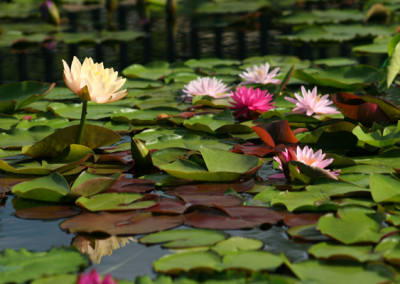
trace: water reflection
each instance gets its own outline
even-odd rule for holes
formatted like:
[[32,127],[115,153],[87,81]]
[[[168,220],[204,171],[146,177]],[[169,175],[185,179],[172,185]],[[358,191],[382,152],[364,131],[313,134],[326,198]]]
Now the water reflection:
[[76,235],[72,240],[71,245],[77,247],[80,252],[88,254],[92,262],[100,263],[102,257],[106,255],[112,255],[113,251],[126,245],[131,242],[138,242],[132,237],[123,237],[111,236],[107,238],[102,239],[89,235]]

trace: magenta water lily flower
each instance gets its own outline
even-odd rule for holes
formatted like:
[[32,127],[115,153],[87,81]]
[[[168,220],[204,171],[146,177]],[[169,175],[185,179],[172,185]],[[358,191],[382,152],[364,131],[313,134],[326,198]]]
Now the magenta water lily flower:
[[254,89],[251,87],[242,86],[237,88],[235,92],[232,91],[232,98],[234,102],[230,102],[233,106],[229,108],[233,109],[235,114],[237,118],[242,116],[247,119],[255,118],[259,114],[267,111],[273,108],[273,102],[271,102],[273,98],[273,94],[269,94],[267,90],[263,91],[258,88]]
[[332,171],[325,168],[332,163],[334,159],[330,158],[329,159],[325,159],[326,154],[324,154],[321,149],[314,153],[313,149],[306,146],[302,149],[297,145],[296,152],[291,148],[287,148],[282,152],[280,156],[274,156],[274,160],[278,162],[280,170],[283,170],[283,164],[292,161],[298,161],[310,166],[319,168],[323,169],[327,173],[330,178],[336,179],[339,174],[340,170]]
[[187,85],[184,85],[184,89],[182,90],[189,98],[193,96],[199,95],[203,96],[205,95],[210,96],[214,98],[222,98],[232,96],[227,92],[231,89],[225,84],[221,82],[223,81],[214,77],[199,77],[195,80],[191,80]]
[[270,67],[269,63],[265,63],[265,64],[259,66],[255,65],[252,67],[246,68],[246,71],[238,75],[245,80],[240,85],[253,83],[262,84],[279,84],[280,80],[275,78],[280,69],[279,67],[276,68],[269,72]]
[[312,91],[306,90],[304,86],[301,86],[301,95],[295,92],[295,98],[285,97],[286,100],[297,105],[292,111],[292,113],[306,113],[307,116],[311,116],[314,114],[318,116],[330,114],[336,114],[340,113],[336,108],[328,106],[334,103],[329,99],[329,95],[327,94],[323,96],[317,93],[317,87],[315,86]]
[[77,284],[117,284],[117,282],[113,280],[109,274],[105,276],[106,277],[102,280],[101,276],[98,274],[96,270],[93,270],[89,273],[79,275],[78,279]]

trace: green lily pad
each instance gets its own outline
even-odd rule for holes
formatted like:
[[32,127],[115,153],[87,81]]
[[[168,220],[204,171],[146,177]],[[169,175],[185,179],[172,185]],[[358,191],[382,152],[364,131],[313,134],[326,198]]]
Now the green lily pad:
[[331,262],[314,260],[310,260],[306,261],[291,264],[287,263],[289,267],[297,277],[306,282],[333,284],[340,282],[341,283],[360,283],[369,284],[392,281],[395,276],[393,269],[380,263],[361,264],[357,262],[349,261],[329,261]]
[[88,198],[84,196],[78,198],[75,202],[76,204],[85,208],[91,211],[104,211],[102,210],[111,211],[121,211],[137,209],[144,209],[154,205],[158,202],[153,200],[141,201],[137,201],[145,196],[135,193],[103,193],[101,194],[95,195]]
[[140,239],[140,243],[150,244],[163,243],[163,247],[170,248],[184,248],[204,246],[210,246],[226,238],[226,234],[222,232],[212,230],[200,229],[181,229],[177,230],[164,231],[151,234],[145,236]]
[[298,79],[305,81],[311,84],[322,86],[326,86],[348,90],[357,90],[364,87],[370,85],[375,82],[379,79],[379,74],[378,70],[370,66],[362,65],[357,65],[353,66],[346,66],[330,68],[326,70],[313,70],[309,71],[303,70],[294,70],[293,76]]
[[[57,102],[55,102],[48,105],[48,109],[56,115],[59,116],[71,119],[80,119],[81,117],[82,106],[80,103],[74,104],[68,104]],[[87,119],[92,120],[102,119],[105,118],[109,118],[113,112],[121,109],[121,105],[99,104],[89,102],[87,110]],[[120,101],[117,102],[121,103]]]
[[371,174],[369,186],[370,186],[372,197],[375,202],[391,202],[400,203],[400,181],[392,177],[380,174]]
[[372,255],[372,245],[366,245],[352,246],[322,242],[311,247],[308,252],[315,257],[319,259],[350,259],[355,260],[360,262],[364,262],[372,260],[377,260],[381,259],[379,254]]
[[75,180],[72,186],[71,185],[71,190],[70,194],[74,196],[82,196],[89,197],[99,193],[103,192],[113,184],[117,179],[110,177],[106,177],[90,173],[84,170]]
[[178,274],[183,271],[188,272],[195,269],[198,270],[221,270],[221,260],[219,256],[215,253],[208,251],[201,251],[199,252],[187,252],[169,255],[163,257],[153,263],[153,266],[156,272],[159,272],[171,274]]
[[[79,125],[74,125],[59,130],[45,138],[29,148],[23,150],[24,154],[34,157],[55,157],[59,155],[71,144],[75,144],[77,139],[79,129]],[[85,128],[82,143],[85,146],[91,149],[95,149],[104,146],[119,142],[120,138],[119,134],[107,128],[95,125],[85,124]]]
[[12,188],[12,193],[18,196],[30,199],[45,201],[56,202],[60,202],[66,194],[67,195],[70,191],[68,183],[63,176],[57,173],[52,173],[50,175],[34,179],[30,181],[23,182],[16,185]]
[[11,113],[24,107],[42,98],[51,91],[55,84],[43,83],[36,82],[32,81],[24,81],[26,82],[11,83],[0,86],[0,112]]
[[173,70],[169,68],[169,64],[166,62],[153,62],[151,63],[150,63],[145,66],[138,64],[134,64],[126,68],[122,71],[123,75],[129,78],[139,78],[144,79],[157,80],[161,78],[162,77],[168,76]]
[[382,223],[384,220],[383,214],[379,213],[372,209],[359,207],[345,207],[339,209],[336,217],[331,213],[327,214],[319,219],[318,227],[322,233],[328,235],[337,240],[345,244],[350,244],[366,242],[371,242],[375,243],[379,241],[381,237],[387,233],[385,230],[381,230]]
[[188,154],[187,150],[167,148],[152,153],[153,164],[173,176],[178,178],[199,180],[208,181],[232,181],[237,179],[242,175],[251,170],[261,166],[262,162],[259,158],[237,154],[217,149],[205,148],[201,148],[200,152],[204,160],[204,166],[186,159],[179,159],[183,155]]
[[237,236],[235,236],[219,242],[211,248],[214,251],[223,256],[228,254],[230,253],[234,253],[242,251],[257,250],[261,249],[264,245],[262,241],[254,239],[241,237]]
[[226,254],[223,258],[223,267],[226,269],[242,269],[250,271],[254,271],[273,270],[279,267],[283,262],[283,260],[281,256],[273,254],[269,252],[263,251],[240,251],[238,252],[233,252]]
[[39,252],[29,252],[23,248],[18,251],[6,249],[0,255],[0,283],[22,283],[41,277],[54,275],[63,273],[78,272],[81,268],[89,265],[89,261],[88,257],[80,253],[76,249],[68,248],[53,248],[49,251]]

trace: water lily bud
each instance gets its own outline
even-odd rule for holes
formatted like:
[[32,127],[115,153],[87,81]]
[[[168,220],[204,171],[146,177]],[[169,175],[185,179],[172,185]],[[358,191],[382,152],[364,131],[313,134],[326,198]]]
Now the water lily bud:
[[147,148],[143,142],[138,139],[134,138],[132,138],[131,145],[131,149],[132,157],[134,160],[134,170],[137,176],[139,176],[150,172],[152,167],[152,162],[149,150]]
[[46,0],[43,4],[40,5],[40,8],[43,16],[46,20],[47,21],[56,25],[60,25],[61,22],[59,13],[56,5],[50,0]]

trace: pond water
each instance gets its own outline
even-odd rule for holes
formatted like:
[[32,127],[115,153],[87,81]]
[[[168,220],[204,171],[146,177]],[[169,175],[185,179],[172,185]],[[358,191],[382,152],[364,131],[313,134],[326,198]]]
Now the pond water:
[[[398,82],[384,89],[384,68],[378,69],[387,58],[387,45],[395,29],[394,25],[374,27],[360,35],[357,30],[370,29],[357,14],[359,26],[352,26],[348,35],[345,28],[335,29],[336,19],[326,28],[334,30],[327,41],[318,21],[324,19],[316,16],[316,23],[310,24],[301,17],[303,13],[335,9],[333,15],[344,12],[340,8],[347,5],[359,12],[361,1],[309,1],[305,4],[298,3],[301,14],[289,8],[280,14],[274,10],[256,9],[252,12],[212,13],[195,17],[182,13],[176,20],[176,27],[171,27],[163,11],[157,11],[149,18],[141,19],[136,6],[128,0],[114,16],[113,30],[144,33],[131,41],[114,34],[106,41],[107,17],[105,9],[96,6],[64,11],[63,32],[72,33],[66,36],[59,32],[50,32],[57,40],[43,43],[31,37],[32,42],[19,41],[8,46],[0,45],[0,84],[34,79],[39,83],[17,84],[15,88],[50,89],[49,95],[40,93],[44,98],[36,102],[37,93],[26,95],[32,102],[26,106],[14,106],[14,92],[2,93],[6,101],[1,116],[0,135],[1,179],[20,173],[52,169],[42,176],[46,178],[54,174],[70,194],[81,171],[104,187],[95,174],[107,176],[120,186],[121,192],[110,191],[120,197],[126,193],[141,194],[128,201],[119,199],[114,208],[94,209],[84,202],[60,198],[57,202],[68,201],[90,220],[61,229],[60,224],[73,218],[42,220],[29,220],[14,216],[26,200],[10,194],[6,180],[0,184],[0,194],[6,191],[6,198],[0,200],[0,250],[25,248],[32,251],[47,251],[54,247],[75,247],[91,256],[93,262],[85,271],[96,269],[100,274],[133,281],[139,276],[147,275],[154,278],[164,271],[156,273],[152,265],[163,256],[174,253],[158,244],[146,245],[137,240],[143,235],[160,229],[144,224],[140,234],[133,233],[109,237],[106,233],[113,233],[125,226],[134,226],[143,219],[160,225],[158,216],[176,225],[166,229],[212,228],[212,232],[224,232],[227,238],[237,236],[261,241],[260,251],[282,257],[272,269],[273,273],[316,283],[325,277],[325,269],[334,269],[339,277],[348,266],[354,278],[340,283],[361,283],[357,277],[359,270],[367,284],[394,280],[400,257],[387,256],[395,250],[375,251],[387,238],[400,245],[398,196],[382,185],[396,184],[400,157],[397,122],[400,115],[398,107],[382,101],[380,97],[361,97],[366,94],[381,95],[395,103],[400,103]],[[94,124],[88,131],[92,134],[97,130],[110,136],[115,147],[73,150],[68,146],[61,152],[49,145],[52,157],[43,158],[32,150],[32,159],[22,154],[22,147],[33,144],[56,131],[67,141],[72,141],[65,129],[76,126],[80,117],[81,106],[79,98],[63,85],[62,58],[70,64],[72,56],[89,57],[121,72],[129,65],[163,61],[138,73],[134,70],[127,73],[130,94],[122,100],[105,105],[89,104],[88,120]],[[251,65],[265,63],[268,54],[273,67],[281,67],[280,80],[284,80],[294,64],[296,72],[285,85],[268,84],[268,90],[277,92],[274,98],[275,109],[264,113],[249,111],[255,120],[235,115],[228,99],[195,97],[192,101],[182,101],[182,87],[198,76],[220,76],[232,86],[240,84],[239,74]],[[311,87],[318,86],[319,92],[334,95],[344,92],[334,103],[342,104],[341,112],[320,117],[291,113],[293,106],[284,96],[293,96],[304,85]],[[273,170],[273,154],[280,155],[284,149],[297,144],[321,149],[336,161],[332,170],[318,169],[293,161],[279,178],[270,176],[281,172],[276,162]],[[141,188],[141,169],[132,163],[131,135],[137,137],[152,153],[151,165],[142,168],[147,189]],[[311,254],[308,249],[319,244],[339,246],[346,252],[335,256],[335,248],[330,256]],[[119,211],[135,214],[126,219],[110,219],[96,227],[95,216],[112,215]],[[384,38],[383,45],[361,52],[352,52],[356,46],[378,42]],[[361,235],[341,234],[359,226],[370,234]],[[279,17],[295,16],[293,21],[302,21],[300,25],[278,22]],[[311,265],[309,274],[296,271],[296,263]],[[365,111],[355,111],[355,102],[367,106]],[[352,250],[362,249],[361,257],[354,259]],[[317,228],[320,218],[328,225],[323,229]],[[329,62],[316,63],[321,58],[336,58]],[[313,268],[317,269],[322,278],[315,280]],[[368,282],[370,272],[380,280]],[[227,271],[244,268],[242,262],[238,268],[226,266]],[[335,179],[336,169],[342,169],[339,180]],[[123,137],[119,144],[114,144],[121,137],[110,129],[120,132]],[[87,233],[69,234],[74,228]],[[173,28],[177,28],[175,39],[170,39]],[[45,84],[39,82],[55,82],[58,88]],[[89,233],[100,230],[106,228],[102,235]],[[378,187],[385,189],[382,196],[376,191]],[[139,207],[125,212],[127,205]],[[225,255],[219,254],[220,268]],[[76,196],[85,197],[85,188]],[[121,173],[129,174],[115,182]],[[342,214],[343,222],[333,214]],[[195,246],[194,252],[206,250]],[[292,279],[278,283],[292,284]],[[352,23],[352,19],[346,19],[343,24]],[[225,225],[236,230],[223,230]],[[263,273],[271,268],[259,268]],[[346,95],[352,98],[345,104]],[[82,153],[90,155],[87,161]],[[21,21],[29,24],[30,18]],[[336,271],[337,263],[343,266]]]

